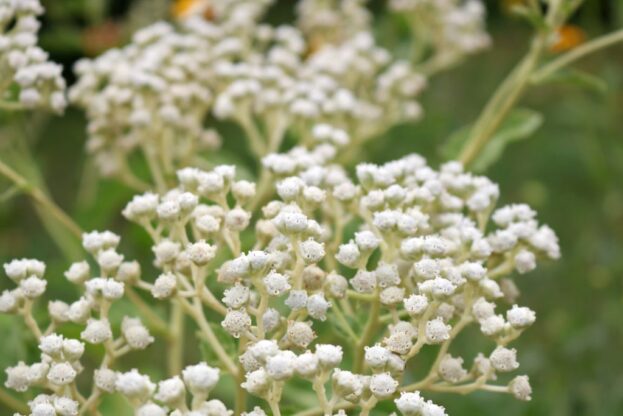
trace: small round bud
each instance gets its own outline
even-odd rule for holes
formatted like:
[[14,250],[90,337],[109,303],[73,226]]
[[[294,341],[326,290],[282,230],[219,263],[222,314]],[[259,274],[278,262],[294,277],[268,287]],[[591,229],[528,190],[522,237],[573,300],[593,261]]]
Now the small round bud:
[[308,239],[308,240],[301,242],[299,246],[301,255],[306,264],[318,263],[325,255],[324,243],[319,243],[312,239]]
[[497,347],[491,354],[489,358],[493,367],[498,371],[503,372],[509,372],[514,370],[518,368],[519,364],[517,361],[517,353],[515,349],[510,349],[502,347]]
[[68,363],[62,362],[60,363],[56,363],[51,366],[49,372],[48,370],[47,379],[53,384],[59,386],[64,386],[73,382],[77,374],[73,367]]
[[86,327],[81,333],[81,338],[86,341],[92,344],[99,344],[104,342],[112,338],[112,332],[109,321],[106,319],[99,320],[95,319],[89,319]]
[[509,389],[510,391],[516,399],[524,401],[530,401],[531,399],[532,389],[530,385],[528,376],[523,375],[515,377],[509,384]]
[[398,386],[398,381],[394,380],[389,373],[382,373],[380,374],[376,374],[371,377],[369,387],[371,392],[379,399],[386,399],[390,397],[395,393]]
[[437,318],[427,322],[425,330],[426,340],[428,344],[438,344],[449,339],[451,327],[445,324],[441,318]]
[[289,283],[289,278],[282,274],[276,272],[272,271],[266,276],[262,280],[269,295],[274,296],[280,296],[284,294],[291,289],[291,285]]
[[250,329],[252,321],[250,317],[246,311],[230,310],[225,316],[225,317],[221,323],[222,327],[231,335],[236,338],[238,338],[243,334]]
[[311,343],[316,336],[310,325],[304,322],[294,322],[289,324],[286,334],[287,339],[296,347],[305,348]]
[[184,381],[193,395],[207,395],[215,386],[219,379],[219,369],[208,366],[204,361],[198,364],[186,367],[182,372]]
[[65,273],[65,277],[71,282],[77,284],[84,283],[90,276],[90,265],[85,261],[73,263],[70,267]]
[[155,281],[151,291],[152,295],[157,299],[166,299],[171,297],[175,293],[177,286],[177,280],[175,276],[171,273],[166,273],[159,275]]

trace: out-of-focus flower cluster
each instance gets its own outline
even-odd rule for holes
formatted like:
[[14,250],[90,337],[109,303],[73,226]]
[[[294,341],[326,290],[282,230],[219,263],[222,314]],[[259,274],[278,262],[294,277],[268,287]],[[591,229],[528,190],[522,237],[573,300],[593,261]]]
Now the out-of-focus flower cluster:
[[320,47],[324,44],[329,43],[335,44],[344,41],[361,32],[369,30],[372,17],[366,6],[367,0],[302,0],[297,4],[298,26],[309,40],[311,48]]
[[0,98],[6,106],[11,106],[28,109],[41,108],[57,112],[62,112],[66,106],[65,91],[66,83],[62,76],[62,69],[60,65],[49,61],[47,53],[37,46],[38,40],[37,34],[40,27],[38,16],[44,12],[39,0],[0,0]]
[[[290,26],[274,27],[256,22],[257,13],[241,13],[244,9],[227,15],[224,20],[208,21],[196,16],[183,21],[178,29],[161,22],[137,32],[128,46],[110,51],[96,59],[82,61],[75,67],[80,79],[71,91],[70,98],[86,109],[89,119],[89,151],[94,153],[102,172],[109,175],[128,176],[127,154],[139,147],[151,163],[162,165],[163,176],[172,175],[177,167],[196,164],[197,151],[218,146],[218,135],[203,126],[208,115],[235,121],[244,131],[255,154],[261,156],[278,150],[286,132],[291,131],[300,143],[306,143],[315,124],[326,123],[345,130],[352,140],[359,143],[378,135],[397,123],[418,118],[422,112],[415,99],[425,84],[424,78],[413,71],[408,63],[394,60],[388,51],[378,46],[367,28],[362,27],[337,42],[312,45],[297,28]],[[309,21],[302,17],[301,25]]]
[[453,65],[464,57],[480,51],[490,45],[491,40],[485,29],[485,8],[480,0],[391,0],[390,7],[395,13],[405,18],[413,35],[413,41],[414,60],[424,60],[430,71],[443,69]]

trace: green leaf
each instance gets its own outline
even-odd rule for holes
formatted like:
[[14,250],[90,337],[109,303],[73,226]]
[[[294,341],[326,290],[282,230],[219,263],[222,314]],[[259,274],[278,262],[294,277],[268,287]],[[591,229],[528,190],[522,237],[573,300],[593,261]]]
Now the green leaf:
[[[514,110],[508,114],[506,118],[493,136],[483,148],[471,164],[470,169],[476,172],[483,172],[500,158],[507,145],[513,142],[525,139],[532,135],[542,125],[543,119],[541,114],[533,110],[520,108]],[[448,160],[453,160],[457,159],[462,149],[469,138],[472,126],[468,125],[463,127],[449,137],[446,143],[441,150],[441,155]]]
[[553,73],[540,80],[534,82],[535,85],[550,84],[557,84],[566,86],[577,87],[591,91],[600,94],[606,93],[608,89],[607,83],[602,79],[594,75],[575,69],[565,69]]

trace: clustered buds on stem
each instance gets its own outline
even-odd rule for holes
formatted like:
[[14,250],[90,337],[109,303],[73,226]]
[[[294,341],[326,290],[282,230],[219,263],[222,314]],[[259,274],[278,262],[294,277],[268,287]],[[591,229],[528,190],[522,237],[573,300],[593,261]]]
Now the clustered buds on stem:
[[61,66],[48,60],[48,53],[37,46],[37,33],[40,27],[38,16],[44,12],[39,0],[0,0],[0,100],[2,107],[7,106],[21,107],[29,109],[38,108],[47,109],[59,113],[63,111],[66,105],[65,92],[66,83],[62,75],[62,70]]
[[[71,416],[95,413],[103,394],[121,394],[139,416],[208,416],[281,414],[281,409],[298,403],[287,394],[293,383],[308,382],[320,406],[304,414],[344,415],[354,407],[367,416],[381,401],[392,401],[402,415],[441,416],[446,409],[420,396],[425,392],[468,393],[479,390],[508,393],[521,400],[531,400],[531,387],[525,374],[498,385],[496,376],[519,368],[517,351],[508,345],[535,321],[535,312],[516,303],[520,292],[508,275],[530,273],[541,259],[556,259],[561,255],[554,231],[536,221],[536,212],[523,204],[495,208],[500,189],[486,177],[466,173],[459,162],[447,162],[435,171],[417,153],[383,164],[359,163],[354,179],[340,162],[364,142],[399,122],[416,119],[422,111],[414,100],[426,81],[410,64],[394,60],[386,50],[376,45],[369,26],[370,16],[361,1],[325,2],[302,0],[298,9],[300,30],[290,26],[271,27],[257,22],[270,1],[214,1],[213,22],[190,16],[177,26],[159,22],[136,33],[129,45],[76,65],[79,81],[71,90],[71,99],[85,108],[89,119],[89,147],[103,173],[116,176],[139,189],[147,186],[129,170],[128,155],[137,148],[144,152],[157,190],[135,195],[121,213],[151,237],[155,276],[142,272],[140,262],[127,260],[118,250],[121,237],[109,231],[84,233],[82,243],[90,258],[70,265],[64,276],[82,292],[72,303],[50,299],[44,330],[32,312],[46,292],[45,263],[30,259],[12,260],[3,269],[16,286],[0,294],[0,312],[21,316],[38,343],[40,361],[7,368],[5,387],[21,392],[34,388],[44,392],[28,403],[31,416]],[[482,27],[483,9],[477,1],[392,1],[393,8],[409,17],[415,31],[431,26],[438,32],[426,48],[433,66],[444,67],[489,43]],[[38,81],[49,64],[35,46],[37,1],[0,1],[0,27],[17,18],[16,26],[0,36],[0,59],[6,59],[23,96],[46,97],[53,109],[62,110],[61,93]],[[217,134],[203,126],[208,115],[235,121],[244,130],[262,167],[259,184],[237,178],[236,166],[222,165],[200,170],[197,151],[218,146]],[[119,371],[118,361],[131,351],[144,350],[162,338],[170,346],[169,378],[156,383],[138,369]],[[449,348],[468,325],[477,326],[492,346],[472,358],[452,355]],[[185,320],[193,321],[198,338],[211,352],[204,362],[185,366],[179,331]],[[411,366],[423,348],[436,354],[426,376],[414,381]],[[228,397],[209,397],[222,377],[236,384],[235,411]],[[134,304],[139,315],[113,320],[110,313],[124,297]],[[94,344],[104,351],[98,365],[81,361],[86,345]],[[285,153],[279,150],[286,132],[293,133],[298,142]],[[84,395],[76,377],[91,373],[91,393]],[[161,303],[172,318],[168,324],[150,306]],[[68,323],[81,328],[72,339],[63,330]],[[34,70],[26,57],[40,57]],[[19,97],[26,106],[36,101]],[[251,408],[247,393],[256,399]],[[54,80],[56,90],[65,85]]]
[[[505,314],[495,314],[501,300],[515,304],[518,291],[506,276],[514,270],[522,274],[535,267],[538,258],[559,258],[558,240],[548,226],[538,226],[534,211],[524,205],[512,205],[494,210],[499,188],[488,179],[463,172],[460,163],[445,163],[438,172],[427,166],[423,157],[412,155],[383,165],[359,164],[356,183],[336,166],[314,166],[276,182],[278,198],[265,204],[252,232],[252,213],[245,209],[253,190],[252,183],[237,181],[234,166],[219,166],[210,171],[188,168],[178,171],[179,186],[163,195],[148,193],[135,196],[122,211],[125,217],[145,228],[153,240],[154,263],[162,273],[152,281],[143,279],[138,265],[117,252],[119,237],[109,231],[86,233],[82,242],[100,270],[93,278],[89,262],[74,263],[65,274],[68,280],[84,289],[85,295],[70,305],[57,300],[49,303],[51,325],[42,335],[31,315],[31,304],[45,292],[44,265],[36,260],[15,260],[5,265],[5,272],[18,286],[0,296],[2,312],[22,314],[40,340],[43,361],[28,366],[22,363],[8,370],[7,386],[22,391],[36,384],[81,404],[75,389],[54,387],[70,385],[83,369],[79,362],[84,346],[81,341],[65,339],[53,331],[67,321],[83,325],[82,342],[105,345],[106,355],[95,375],[95,394],[118,391],[126,396],[139,412],[173,409],[181,414],[206,408],[227,410],[220,401],[207,401],[209,391],[219,379],[219,371],[204,363],[185,368],[182,378],[175,376],[156,385],[136,370],[119,374],[110,369],[115,360],[130,350],[147,348],[155,339],[137,318],[125,317],[116,339],[107,311],[129,288],[147,291],[158,301],[177,303],[198,326],[217,356],[217,366],[240,382],[241,388],[266,401],[274,414],[278,410],[285,386],[295,376],[311,381],[326,414],[358,405],[368,413],[379,401],[395,398],[398,409],[405,414],[443,415],[443,408],[422,399],[416,391],[446,391],[467,392],[480,389],[508,392],[525,401],[531,397],[527,377],[519,376],[506,386],[487,384],[499,374],[518,369],[517,351],[507,346],[535,321],[534,311],[514,304]],[[448,354],[451,341],[469,324],[475,324],[497,347],[475,358],[471,369],[464,368],[464,358]],[[439,351],[428,375],[417,383],[404,384],[409,363],[429,344]],[[214,324],[207,318],[207,311],[220,317],[222,328],[239,342],[239,357],[233,357],[220,345]],[[315,327],[326,319],[341,330],[344,344],[327,343]],[[370,309],[364,320],[350,322],[344,317],[353,307]],[[342,240],[345,224],[356,228],[351,240]],[[339,193],[341,188],[352,188],[352,196]],[[186,398],[186,389],[192,393],[191,409]],[[330,399],[323,386],[332,384]],[[41,402],[54,403],[55,396]]]

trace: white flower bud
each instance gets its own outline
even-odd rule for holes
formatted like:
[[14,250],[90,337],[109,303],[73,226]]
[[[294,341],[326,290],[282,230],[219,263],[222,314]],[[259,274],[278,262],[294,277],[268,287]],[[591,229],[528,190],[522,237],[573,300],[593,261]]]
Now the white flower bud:
[[97,256],[97,261],[103,272],[110,274],[113,274],[121,264],[123,262],[124,256],[119,254],[113,249],[107,249],[99,252]]
[[377,285],[375,272],[372,272],[363,270],[359,270],[356,274],[350,281],[351,286],[359,293],[372,293]]
[[208,366],[204,361],[198,364],[186,367],[182,372],[184,381],[193,395],[207,395],[215,386],[219,379],[219,369]]
[[223,302],[228,307],[233,309],[237,309],[245,305],[249,300],[249,288],[237,282],[234,286],[224,291]]
[[0,313],[13,313],[17,312],[19,299],[17,291],[4,290],[0,296]]
[[296,356],[292,351],[287,350],[285,351],[281,351],[267,359],[265,367],[267,373],[270,378],[276,381],[283,381],[293,376]]
[[439,374],[442,379],[451,383],[457,383],[463,380],[467,375],[467,371],[463,367],[463,359],[459,357],[457,358],[452,357],[450,354],[446,354],[442,359],[439,366]]
[[514,260],[516,270],[521,274],[528,273],[536,268],[536,259],[535,254],[527,250],[523,250],[515,255]]
[[73,367],[68,363],[62,362],[60,363],[54,363],[50,368],[47,375],[47,379],[53,384],[59,386],[63,386],[69,384],[73,382],[77,374]]
[[355,243],[347,243],[339,246],[338,254],[337,252],[336,256],[336,260],[342,264],[348,267],[352,268],[356,268],[361,258],[361,254],[358,247]]
[[308,351],[296,357],[294,363],[294,368],[297,374],[302,377],[310,379],[314,377],[317,373],[319,368],[319,361],[318,356]]
[[177,286],[177,280],[175,276],[171,273],[166,273],[159,275],[155,281],[151,291],[154,298],[159,299],[166,299],[170,297],[175,293]]
[[83,340],[92,344],[99,344],[104,342],[112,338],[112,332],[109,321],[106,319],[99,320],[95,319],[89,319],[86,328],[82,331],[80,335]]
[[379,287],[383,288],[391,286],[396,286],[400,284],[401,280],[398,272],[398,268],[396,264],[391,264],[383,262],[380,262],[375,271],[377,280]]
[[5,383],[6,387],[14,390],[20,392],[25,392],[30,386],[29,376],[31,372],[30,367],[22,362],[18,362],[17,366],[7,368],[5,371],[7,375]]
[[268,375],[264,369],[260,368],[261,369],[256,370],[245,375],[246,379],[240,386],[249,392],[252,394],[260,397],[264,396],[267,392],[271,384]]
[[170,263],[175,261],[178,256],[180,252],[180,244],[167,239],[166,238],[153,247],[153,249],[156,259],[159,264],[165,264]]
[[130,399],[141,401],[144,401],[152,395],[156,388],[155,384],[152,383],[148,376],[140,374],[135,368],[129,372],[118,374],[115,384],[116,390]]
[[35,299],[41,296],[45,291],[48,282],[33,275],[20,281],[19,284],[20,290],[24,297],[31,299]]
[[337,367],[341,362],[343,358],[343,351],[341,346],[339,346],[328,344],[317,344],[315,348],[315,354],[321,366],[325,369],[331,369]]
[[500,333],[504,329],[505,325],[504,318],[500,315],[492,315],[480,321],[480,329],[482,333],[488,336],[493,336]]
[[39,349],[44,353],[51,356],[59,356],[62,350],[63,346],[63,337],[60,335],[54,333],[49,335],[41,337],[39,341]]
[[[52,320],[58,323],[63,323],[69,320],[68,312],[69,314],[69,306],[67,303],[60,301],[50,301],[48,304],[48,312]],[[0,298],[0,313],[2,310],[2,298],[3,294]]]
[[85,348],[85,344],[75,339],[65,339],[62,344],[63,355],[67,360],[72,361],[76,361],[80,359],[84,352]]
[[381,291],[380,296],[380,300],[382,304],[387,305],[396,305],[404,301],[405,289],[394,286],[388,287]]
[[334,391],[339,397],[358,397],[362,394],[364,386],[358,376],[349,371],[335,369],[332,376]]
[[331,305],[325,298],[323,294],[318,293],[308,297],[306,305],[308,313],[312,318],[317,319],[323,321],[326,319],[326,313],[328,309]]
[[395,403],[399,411],[405,416],[416,416],[421,414],[421,411],[425,403],[424,399],[420,395],[420,393],[416,391],[417,392],[401,392],[400,397],[394,400]]
[[73,416],[78,415],[79,407],[79,403],[67,397],[55,397],[53,404],[55,409],[59,416]]
[[441,318],[437,318],[426,323],[425,333],[427,344],[438,344],[449,339],[450,335],[451,326],[445,324]]
[[532,389],[530,385],[528,376],[523,375],[515,377],[509,384],[509,390],[513,395],[516,399],[524,401],[530,401],[531,399]]
[[232,186],[232,192],[237,201],[242,204],[251,199],[255,196],[256,192],[256,184],[252,182],[242,180],[235,182]]
[[365,362],[371,369],[376,370],[380,370],[384,369],[390,358],[391,352],[387,349],[377,344],[377,345],[370,347],[366,346],[364,358]]
[[329,295],[339,299],[344,297],[348,288],[348,281],[342,276],[333,272],[326,276],[326,288]]
[[167,416],[167,410],[160,406],[151,402],[149,402],[139,407],[136,411],[136,416]]
[[494,315],[495,311],[495,303],[487,302],[483,297],[477,299],[472,306],[472,313],[478,321],[482,321]]
[[210,245],[204,240],[200,240],[190,244],[186,247],[186,251],[188,254],[191,261],[195,264],[199,266],[203,266],[209,263],[215,257],[216,253],[216,246]]
[[116,276],[116,280],[126,283],[134,283],[139,280],[141,273],[141,269],[139,263],[135,261],[129,262],[123,262],[118,268]]
[[382,373],[380,374],[376,374],[371,376],[369,388],[371,392],[379,399],[386,399],[390,397],[395,393],[398,386],[398,381],[394,380],[389,373]]
[[126,317],[123,318],[121,327],[121,331],[129,347],[135,350],[145,349],[149,345],[154,342],[154,338],[149,333],[148,329],[143,325],[139,319],[135,318]]
[[286,334],[287,339],[291,343],[296,347],[305,348],[312,342],[316,335],[309,324],[304,322],[294,322],[289,324]]
[[428,305],[428,300],[426,296],[422,295],[415,295],[415,294],[403,300],[404,307],[408,314],[413,317],[416,317],[420,315],[427,309]]
[[280,322],[281,316],[277,310],[273,308],[268,308],[262,317],[264,328],[267,333],[277,328]]
[[497,347],[491,354],[489,358],[492,366],[498,371],[503,372],[509,372],[514,370],[518,368],[519,364],[517,361],[517,353],[515,349],[510,349],[502,347]]
[[225,226],[230,230],[238,232],[242,231],[248,227],[252,214],[240,208],[234,208],[226,213],[225,220]]
[[65,273],[65,277],[71,282],[77,284],[84,283],[90,276],[90,269],[89,264],[85,261],[73,263],[70,267]]
[[250,329],[252,321],[250,317],[246,311],[230,310],[225,316],[225,317],[221,323],[222,327],[231,335],[236,338],[238,338]]
[[372,251],[379,247],[381,241],[373,232],[365,230],[367,231],[356,232],[354,238],[356,244],[361,251]]
[[175,376],[166,380],[164,380],[158,383],[158,389],[156,394],[155,399],[168,405],[174,406],[178,404],[184,400],[185,396],[185,387],[182,381],[179,376]]
[[280,296],[282,295],[291,289],[291,285],[289,283],[289,277],[271,270],[271,272],[267,276],[262,279],[268,293],[272,296]]
[[395,353],[402,355],[407,354],[413,346],[412,338],[413,338],[411,333],[400,331],[392,332],[389,337],[385,338],[383,341],[387,349]]
[[301,242],[299,246],[301,255],[306,264],[310,264],[317,263],[325,256],[324,244],[316,241],[312,239],[308,239],[308,240]]
[[96,369],[94,373],[94,383],[99,389],[109,393],[113,393],[115,391],[115,387],[118,375],[115,371],[105,368]]
[[91,304],[86,298],[82,298],[69,305],[67,315],[70,321],[76,323],[85,323],[90,315],[91,309]]
[[521,329],[528,327],[534,323],[536,319],[535,312],[527,307],[519,307],[518,305],[514,305],[511,309],[507,311],[506,316],[508,321],[514,328]]

